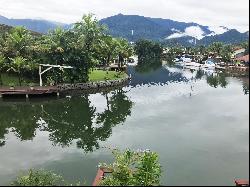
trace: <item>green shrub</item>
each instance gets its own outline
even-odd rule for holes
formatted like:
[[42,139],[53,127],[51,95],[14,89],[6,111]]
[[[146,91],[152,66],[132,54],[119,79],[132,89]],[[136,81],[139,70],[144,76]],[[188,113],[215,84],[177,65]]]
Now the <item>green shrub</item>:
[[13,186],[51,186],[60,185],[64,183],[64,181],[62,177],[53,173],[49,171],[39,170],[36,171],[31,169],[28,174],[28,175],[18,177],[17,180],[12,183]]
[[127,151],[121,152],[115,149],[113,152],[115,159],[114,163],[109,165],[107,164],[100,164],[101,167],[105,167],[112,171],[111,175],[106,177],[101,181],[100,185],[105,186],[156,186],[160,184],[161,168],[159,162],[159,158],[157,153],[151,152],[147,150],[145,151],[139,151],[135,152],[128,149]]
[[12,82],[10,83],[9,84],[10,87],[14,87],[16,85]]
[[[62,176],[56,174],[50,171],[41,170],[35,170],[31,169],[27,175],[23,175],[18,177],[17,178],[11,185],[14,186],[79,186],[81,185],[81,182],[77,182],[74,184],[69,183],[64,180]],[[86,183],[84,182],[82,184],[83,185]]]

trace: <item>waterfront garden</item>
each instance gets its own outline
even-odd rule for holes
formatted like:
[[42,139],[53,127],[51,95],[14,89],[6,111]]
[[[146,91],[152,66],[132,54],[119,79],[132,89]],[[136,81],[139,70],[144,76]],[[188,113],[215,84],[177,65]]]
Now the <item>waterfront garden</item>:
[[[4,184],[23,185],[44,185],[71,184],[82,185],[81,180],[86,178],[87,182],[82,184],[91,185],[98,169],[97,166],[100,162],[111,163],[98,166],[110,169],[113,173],[99,184],[106,185],[148,185],[171,184],[175,185],[186,184],[194,185],[205,184],[232,184],[233,177],[238,176],[243,178],[247,176],[247,144],[245,140],[248,136],[248,107],[249,81],[240,77],[233,77],[223,72],[215,72],[211,73],[198,69],[175,68],[175,58],[182,55],[190,55],[198,62],[206,61],[209,57],[218,58],[228,64],[232,62],[233,49],[239,46],[244,47],[247,54],[248,44],[228,45],[217,43],[207,46],[187,47],[179,46],[169,47],[159,43],[146,40],[139,40],[133,45],[124,39],[111,37],[105,28],[98,23],[92,16],[83,16],[82,22],[76,23],[70,30],[57,29],[46,35],[34,34],[21,27],[16,27],[1,36],[0,51],[1,85],[6,86],[22,86],[38,84],[38,72],[39,64],[47,64],[75,67],[71,69],[53,69],[47,72],[45,78],[45,85],[55,85],[63,83],[80,83],[96,81],[121,79],[131,73],[132,79],[129,85],[93,93],[84,93],[74,96],[69,95],[65,98],[52,100],[40,100],[23,102],[9,101],[0,103],[0,126],[0,141],[1,167],[6,169],[0,170],[0,182]],[[126,73],[119,70],[133,53],[138,56],[138,64],[134,67],[128,66]],[[111,159],[110,151],[103,151],[110,145],[125,149],[131,146],[131,150],[121,152],[114,150],[115,159]],[[108,71],[109,66],[115,60],[119,71]],[[26,170],[24,176],[16,176],[20,170]],[[70,178],[70,183],[65,182],[60,175]],[[167,67],[163,65],[163,61],[168,61]],[[149,147],[157,153],[145,149]],[[144,147],[145,151],[136,150]],[[36,168],[28,173],[29,168]],[[37,168],[45,168],[46,171],[37,169]]]
[[108,67],[116,58],[118,62],[118,68],[123,66],[124,60],[132,55],[133,50],[129,43],[125,39],[119,38],[114,38],[107,34],[107,30],[104,26],[100,25],[96,19],[91,15],[85,15],[81,21],[73,25],[71,29],[65,30],[58,28],[45,35],[35,34],[21,27],[15,27],[7,32],[1,33],[0,38],[0,73],[1,71],[0,82],[1,85],[25,85],[30,82],[35,84],[39,82],[39,77],[38,72],[39,64],[44,64],[64,66],[71,66],[74,68],[70,69],[54,68],[46,73],[45,80],[46,84],[73,83],[110,79],[117,79],[125,76],[118,73],[110,72],[103,69],[102,70],[96,70],[97,67]]

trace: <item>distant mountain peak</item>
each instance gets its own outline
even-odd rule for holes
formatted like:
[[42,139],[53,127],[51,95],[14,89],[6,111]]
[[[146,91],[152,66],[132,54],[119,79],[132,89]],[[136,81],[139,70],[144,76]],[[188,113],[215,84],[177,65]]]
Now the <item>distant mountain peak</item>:
[[66,24],[57,22],[47,21],[49,20],[37,19],[16,19],[10,18],[10,19],[0,15],[0,24],[3,24],[11,26],[21,26],[26,27],[24,28],[37,32],[42,33],[46,33],[49,31],[47,30],[55,29],[55,28],[60,26],[62,27],[66,26]]

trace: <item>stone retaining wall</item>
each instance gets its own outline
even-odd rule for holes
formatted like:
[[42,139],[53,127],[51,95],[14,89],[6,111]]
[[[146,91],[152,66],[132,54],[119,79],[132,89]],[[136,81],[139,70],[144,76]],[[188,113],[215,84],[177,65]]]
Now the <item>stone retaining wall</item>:
[[126,84],[128,82],[129,78],[130,77],[125,77],[127,78],[116,80],[109,80],[105,81],[91,82],[85,83],[67,84],[61,84],[57,86],[57,87],[60,92],[74,90],[90,90],[103,88],[114,87]]

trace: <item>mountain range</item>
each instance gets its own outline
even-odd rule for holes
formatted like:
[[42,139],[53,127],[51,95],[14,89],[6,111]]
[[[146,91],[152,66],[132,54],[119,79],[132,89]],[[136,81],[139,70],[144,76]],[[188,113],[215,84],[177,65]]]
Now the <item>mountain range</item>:
[[[174,20],[158,18],[151,18],[142,16],[134,15],[127,15],[119,14],[117,15],[102,19],[98,22],[105,25],[109,28],[109,33],[115,37],[122,37],[127,39],[130,41],[135,41],[142,38],[147,39],[158,41],[171,45],[181,44],[182,45],[192,45],[197,44],[204,45],[208,45],[216,41],[227,43],[239,43],[248,40],[249,36],[249,32],[242,33],[234,29],[229,29],[222,26],[217,28],[213,28],[208,26],[204,26],[196,23],[190,22],[190,23],[174,21]],[[1,16],[0,17],[0,24],[3,24],[13,26],[23,26],[30,30],[46,34],[50,30],[60,27],[66,29],[70,28],[73,24],[66,24],[44,20],[26,19],[11,19]]]

